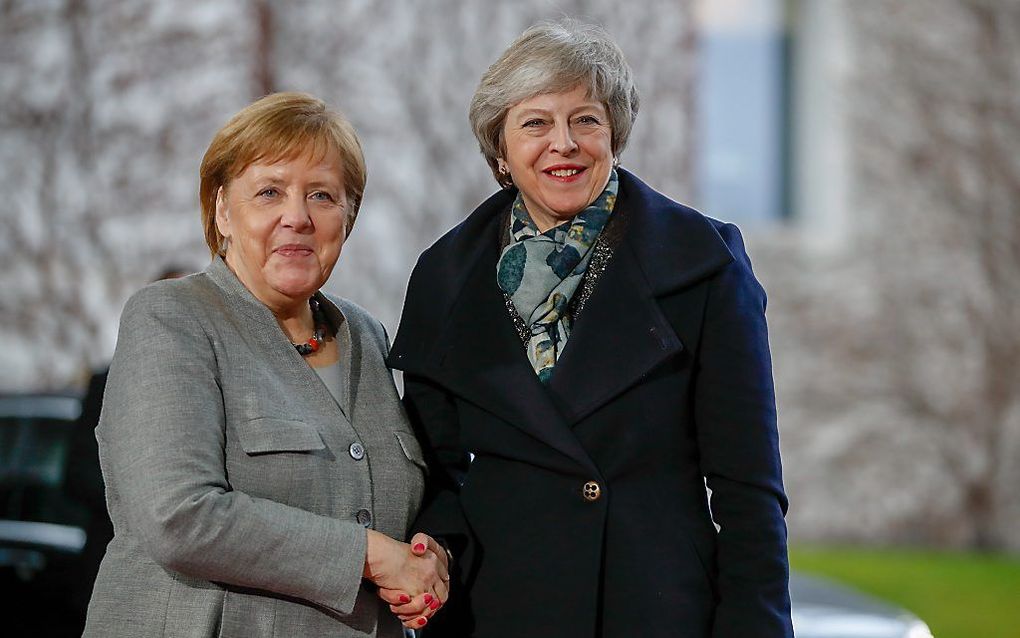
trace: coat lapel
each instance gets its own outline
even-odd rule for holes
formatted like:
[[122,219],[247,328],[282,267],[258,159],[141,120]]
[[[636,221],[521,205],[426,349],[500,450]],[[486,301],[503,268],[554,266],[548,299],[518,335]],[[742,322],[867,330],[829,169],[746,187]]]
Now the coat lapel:
[[[626,233],[575,325],[553,374],[550,387],[568,423],[575,423],[614,398],[654,368],[682,351],[684,346],[659,304],[661,296],[694,284],[732,261],[733,257],[710,221],[695,211],[675,203],[652,190],[626,171],[620,170],[621,192],[617,209],[628,216]],[[693,305],[687,311],[700,314],[702,307]]]
[[550,385],[569,424],[580,420],[624,390],[653,368],[682,350],[683,345],[659,307],[639,268],[632,250],[624,241],[618,248],[574,328],[554,370]]
[[594,464],[563,418],[547,388],[542,386],[528,361],[524,347],[515,329],[496,281],[496,264],[499,256],[500,224],[517,191],[500,191],[482,205],[459,226],[439,241],[444,244],[427,267],[420,263],[412,280],[420,275],[422,279],[408,290],[408,300],[388,359],[392,367],[430,378],[461,398],[498,417],[577,462],[592,474],[598,475]]
[[524,348],[507,313],[503,297],[495,282],[495,260],[478,266],[476,274],[464,289],[439,340],[439,372],[445,385],[469,401],[493,413],[527,433],[592,469],[591,461],[555,406],[547,389],[541,385],[525,354]]
[[437,373],[442,383],[458,395],[492,413],[578,462],[595,473],[594,464],[557,409],[547,389],[541,385],[527,358],[523,345],[514,327],[495,277],[498,254],[498,222],[502,215],[498,215],[491,227],[477,239],[483,248],[472,263],[465,264],[468,277],[456,298],[438,339],[435,352],[438,359]]

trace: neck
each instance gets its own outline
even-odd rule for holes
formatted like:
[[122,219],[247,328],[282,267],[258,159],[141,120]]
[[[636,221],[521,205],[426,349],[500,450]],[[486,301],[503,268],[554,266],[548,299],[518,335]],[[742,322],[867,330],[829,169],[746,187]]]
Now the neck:
[[297,343],[307,340],[315,331],[314,319],[307,298],[282,307],[270,307],[270,308],[284,332],[292,342]]

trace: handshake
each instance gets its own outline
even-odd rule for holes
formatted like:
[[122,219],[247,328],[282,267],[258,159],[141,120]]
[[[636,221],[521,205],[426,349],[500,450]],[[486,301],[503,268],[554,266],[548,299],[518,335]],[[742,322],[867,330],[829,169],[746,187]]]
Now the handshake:
[[447,551],[427,534],[417,533],[408,545],[370,529],[368,533],[367,549],[363,577],[377,585],[379,597],[390,605],[390,609],[407,628],[416,629],[424,627],[430,618],[447,601],[449,594],[449,564]]

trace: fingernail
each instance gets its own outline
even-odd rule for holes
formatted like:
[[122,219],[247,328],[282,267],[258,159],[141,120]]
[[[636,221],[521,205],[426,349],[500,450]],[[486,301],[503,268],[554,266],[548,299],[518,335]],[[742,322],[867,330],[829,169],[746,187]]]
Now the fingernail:
[[411,598],[410,596],[405,594],[401,594],[399,598],[400,602],[403,603],[407,603],[411,602]]
[[439,608],[440,604],[439,600],[434,600],[429,607],[431,610],[435,610]]
[[418,626],[423,626],[427,623],[427,619],[424,617],[420,617],[417,622]]
[[433,602],[433,596],[430,594],[425,594],[424,597],[424,604],[429,605]]
[[413,551],[418,552],[424,552],[426,548],[424,544],[422,543],[416,543],[413,547]]

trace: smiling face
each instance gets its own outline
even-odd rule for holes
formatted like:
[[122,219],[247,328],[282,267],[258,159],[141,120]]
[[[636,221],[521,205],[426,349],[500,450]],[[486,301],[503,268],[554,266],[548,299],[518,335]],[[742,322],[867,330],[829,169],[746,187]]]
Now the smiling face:
[[340,158],[336,152],[330,152],[320,159],[306,155],[271,163],[255,163],[249,166],[219,193],[216,204],[216,224],[220,232],[228,241],[225,261],[242,283],[261,301],[279,315],[307,304],[307,299],[326,282],[338,258],[346,235],[346,215],[347,201]]
[[542,232],[574,216],[594,201],[605,188],[612,168],[612,133],[607,112],[603,104],[591,99],[583,85],[568,91],[533,96],[511,107],[506,114],[503,131],[506,162],[515,185],[519,188],[530,216]]

